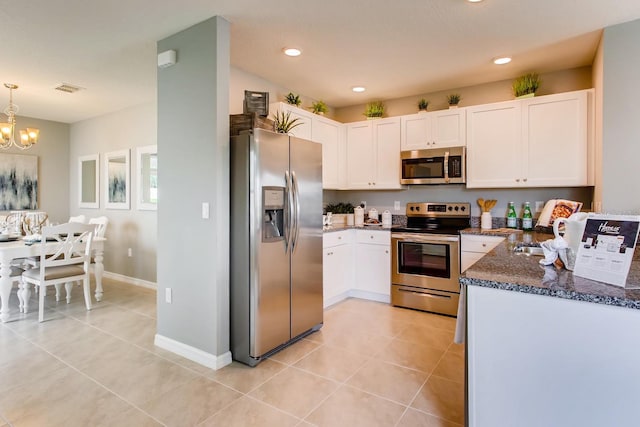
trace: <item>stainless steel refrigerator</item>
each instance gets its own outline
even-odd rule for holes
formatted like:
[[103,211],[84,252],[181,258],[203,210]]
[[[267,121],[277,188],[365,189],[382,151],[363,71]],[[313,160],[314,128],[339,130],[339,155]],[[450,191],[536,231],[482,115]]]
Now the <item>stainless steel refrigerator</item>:
[[230,241],[231,277],[231,351],[234,359],[252,366],[272,353],[321,327],[323,322],[322,263],[322,149],[321,144],[261,129],[255,129],[248,133],[231,138],[231,237]]

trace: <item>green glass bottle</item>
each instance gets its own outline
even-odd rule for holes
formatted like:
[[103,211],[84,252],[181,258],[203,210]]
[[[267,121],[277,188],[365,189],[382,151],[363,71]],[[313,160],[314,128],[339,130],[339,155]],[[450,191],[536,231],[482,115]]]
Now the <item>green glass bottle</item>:
[[509,202],[508,206],[507,219],[507,228],[511,228],[513,229],[517,228],[517,214],[514,206],[514,202]]
[[532,231],[533,229],[533,219],[531,211],[529,202],[525,202],[525,204],[522,221],[522,227],[524,231]]

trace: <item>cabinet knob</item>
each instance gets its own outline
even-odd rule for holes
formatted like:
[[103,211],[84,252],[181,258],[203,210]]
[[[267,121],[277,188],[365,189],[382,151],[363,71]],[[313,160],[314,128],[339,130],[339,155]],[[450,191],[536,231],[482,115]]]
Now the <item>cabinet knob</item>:
[[338,238],[340,241],[342,237],[340,236],[338,236]]
[[486,247],[486,243],[482,243],[482,246],[485,247]]
[[370,239],[373,239],[375,237],[372,235],[371,234]]
[[527,182],[527,178],[524,178],[523,181],[526,182]]
[[390,252],[387,250],[385,250],[385,253],[387,254]]
[[520,182],[520,179],[518,178],[516,178],[516,182]]

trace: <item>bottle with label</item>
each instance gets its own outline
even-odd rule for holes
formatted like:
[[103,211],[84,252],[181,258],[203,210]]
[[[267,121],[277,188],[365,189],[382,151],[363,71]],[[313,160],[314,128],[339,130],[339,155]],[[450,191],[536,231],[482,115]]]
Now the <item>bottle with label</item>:
[[524,231],[529,231],[533,230],[533,220],[529,202],[525,202],[525,204],[522,221],[522,227]]
[[514,206],[514,202],[509,202],[508,206],[507,219],[507,228],[511,228],[513,229],[517,228],[517,214]]

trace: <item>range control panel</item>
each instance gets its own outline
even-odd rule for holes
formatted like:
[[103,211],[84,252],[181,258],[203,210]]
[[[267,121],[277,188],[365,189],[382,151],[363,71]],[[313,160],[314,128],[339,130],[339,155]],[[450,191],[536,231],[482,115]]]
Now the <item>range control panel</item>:
[[470,203],[463,202],[455,203],[445,203],[423,202],[417,203],[408,203],[406,206],[406,215],[411,216],[447,217],[470,217],[471,208]]

